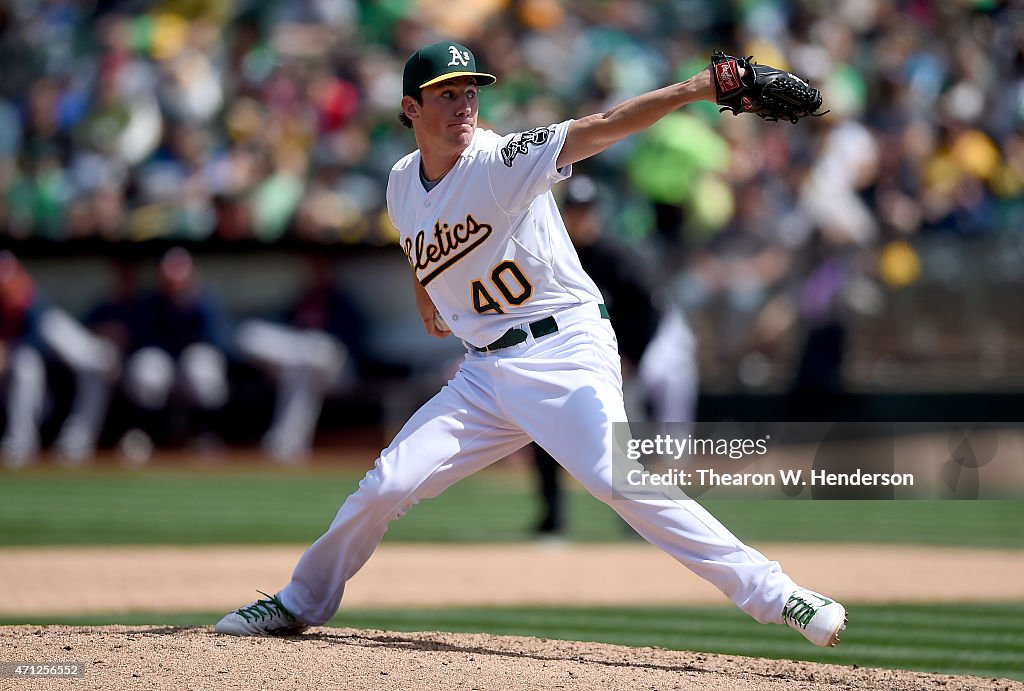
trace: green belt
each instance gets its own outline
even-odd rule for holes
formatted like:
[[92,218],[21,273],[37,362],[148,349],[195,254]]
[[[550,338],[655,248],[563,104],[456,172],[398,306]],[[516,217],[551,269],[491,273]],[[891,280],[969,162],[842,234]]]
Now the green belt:
[[[520,344],[526,340],[528,336],[523,328],[512,327],[496,340],[483,347],[470,346],[475,352],[489,352]],[[554,316],[549,316],[527,325],[534,339],[557,332],[559,328]],[[602,303],[598,305],[601,318],[610,319],[606,305]]]

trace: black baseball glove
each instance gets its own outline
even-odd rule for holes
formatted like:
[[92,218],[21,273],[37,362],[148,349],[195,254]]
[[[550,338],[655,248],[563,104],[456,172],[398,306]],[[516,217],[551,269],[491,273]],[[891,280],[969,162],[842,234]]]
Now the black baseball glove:
[[[821,93],[801,78],[773,67],[752,63],[752,56],[740,59],[717,50],[712,57],[711,69],[716,89],[716,103],[722,107],[720,111],[731,110],[735,116],[747,112],[753,113],[768,121],[787,120],[794,123],[809,115],[823,115],[827,112],[815,113],[822,105]],[[741,67],[747,69],[743,77],[739,76]]]

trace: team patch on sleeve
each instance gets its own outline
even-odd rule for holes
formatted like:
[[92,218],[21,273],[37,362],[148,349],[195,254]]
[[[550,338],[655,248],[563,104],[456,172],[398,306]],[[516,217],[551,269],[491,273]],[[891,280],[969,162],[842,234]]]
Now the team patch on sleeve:
[[539,127],[514,135],[510,140],[506,146],[501,149],[502,160],[506,166],[512,167],[514,161],[517,156],[529,154],[529,145],[543,145],[548,141],[554,129],[553,127]]

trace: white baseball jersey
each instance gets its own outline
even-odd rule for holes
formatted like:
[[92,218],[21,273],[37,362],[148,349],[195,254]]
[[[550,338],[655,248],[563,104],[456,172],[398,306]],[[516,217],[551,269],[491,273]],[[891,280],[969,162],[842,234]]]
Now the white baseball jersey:
[[583,270],[563,224],[550,189],[553,184],[571,176],[571,165],[558,170],[555,165],[571,121],[505,136],[477,128],[471,142],[453,168],[428,192],[421,179],[419,150],[408,155],[393,167],[386,192],[390,218],[400,233],[401,245],[416,275],[454,334],[465,342],[480,347],[495,341],[511,327],[535,321],[562,309],[587,302],[602,302],[600,291]]

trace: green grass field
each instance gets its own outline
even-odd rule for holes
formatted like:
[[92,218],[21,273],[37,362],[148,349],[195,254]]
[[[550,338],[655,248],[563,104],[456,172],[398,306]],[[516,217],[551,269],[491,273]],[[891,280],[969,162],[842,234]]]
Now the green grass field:
[[[993,604],[851,606],[850,617],[857,624],[845,632],[841,646],[828,650],[811,648],[798,636],[783,627],[759,625],[732,607],[652,608],[603,607],[599,608],[502,607],[399,610],[344,610],[328,625],[394,631],[450,631],[532,636],[762,657],[807,660],[857,666],[909,669],[941,673],[1024,679],[1024,603]],[[32,624],[104,625],[113,624],[209,626],[221,613],[170,616],[138,614],[112,617],[34,618]],[[26,623],[9,618],[0,624]]]
[[[221,466],[213,468],[150,467],[132,471],[112,468],[65,471],[50,469],[0,474],[0,545],[306,543],[317,537],[329,523],[347,494],[354,490],[363,472],[317,468],[304,470]],[[719,501],[701,502],[745,541],[834,541],[1024,548],[1024,501]],[[526,474],[515,468],[494,468],[470,477],[437,498],[423,502],[390,528],[387,541],[505,542],[527,539],[538,508]],[[570,496],[570,539],[588,542],[624,539],[624,528],[613,511],[574,486]]]

